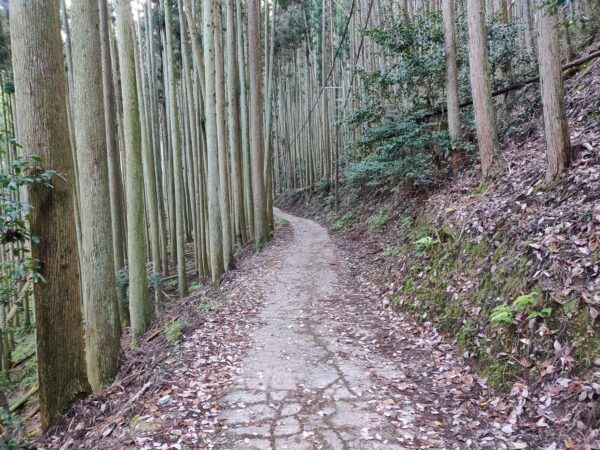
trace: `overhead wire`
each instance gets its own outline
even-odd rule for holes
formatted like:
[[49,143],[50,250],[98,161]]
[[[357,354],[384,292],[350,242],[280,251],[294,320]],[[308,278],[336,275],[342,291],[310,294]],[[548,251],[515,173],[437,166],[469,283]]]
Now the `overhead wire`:
[[[353,15],[355,9],[356,1],[357,0],[353,0],[351,6],[345,26],[344,31],[337,48],[328,75],[320,89],[319,93],[299,131],[291,142],[290,147],[294,144],[304,130],[310,119],[333,73],[337,59],[339,55],[345,40],[349,27],[350,21]],[[373,1],[371,0],[371,6]]]
[[[354,66],[355,67],[357,66],[359,57],[360,57],[362,51],[364,40],[365,32],[368,25],[373,4],[374,4],[374,0],[370,0],[369,7],[367,13],[366,20],[361,33],[361,37],[355,59]],[[353,84],[355,77],[355,70],[353,70],[347,92],[344,101],[342,108],[344,108],[350,95]]]

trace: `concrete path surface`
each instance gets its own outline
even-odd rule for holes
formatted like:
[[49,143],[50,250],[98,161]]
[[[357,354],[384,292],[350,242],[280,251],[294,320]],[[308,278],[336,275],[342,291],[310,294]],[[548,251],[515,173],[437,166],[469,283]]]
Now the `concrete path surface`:
[[[364,358],[365,349],[339,332],[341,322],[326,312],[329,308],[343,309],[345,282],[338,274],[339,256],[325,229],[314,222],[277,211],[277,216],[290,222],[294,231],[294,239],[283,255],[281,266],[272,273],[271,290],[265,294],[264,307],[258,318],[261,324],[253,334],[254,344],[244,362],[234,388],[225,398],[226,407],[222,413],[227,425],[227,444],[222,448],[243,449],[390,449],[414,448],[405,444],[415,437],[410,430],[405,438],[398,428],[397,400],[388,397],[387,389],[379,389],[378,384],[402,381],[406,376],[396,363],[371,354]],[[413,402],[409,399],[405,403],[400,420],[409,430],[412,426]],[[355,323],[351,327],[361,327]]]

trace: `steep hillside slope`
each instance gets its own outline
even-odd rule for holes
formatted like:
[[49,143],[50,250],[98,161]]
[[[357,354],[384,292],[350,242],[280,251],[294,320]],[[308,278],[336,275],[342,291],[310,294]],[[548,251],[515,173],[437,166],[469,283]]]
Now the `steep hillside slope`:
[[[417,195],[392,188],[388,192],[344,189],[340,210],[336,213],[317,195],[307,200],[302,193],[286,193],[279,198],[279,205],[326,221],[357,266],[357,275],[380,291],[382,305],[409,311],[422,321],[444,332],[461,347],[465,357],[472,360],[488,383],[506,394],[495,406],[510,409],[511,421],[534,430],[554,426],[566,436],[557,448],[574,448],[574,439],[595,442],[600,415],[600,329],[596,323],[600,308],[600,61],[592,61],[566,82],[568,117],[575,157],[573,167],[553,186],[544,184],[545,158],[541,111],[513,110],[509,118],[515,129],[502,145],[503,174],[489,184],[481,185],[478,167],[466,169],[447,185],[432,193]],[[515,93],[523,100],[518,104],[535,103],[536,89]]]

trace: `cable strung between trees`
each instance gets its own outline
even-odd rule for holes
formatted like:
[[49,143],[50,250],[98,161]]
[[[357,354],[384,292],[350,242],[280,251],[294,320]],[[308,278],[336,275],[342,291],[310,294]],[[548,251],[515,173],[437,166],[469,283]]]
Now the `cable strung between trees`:
[[[369,7],[367,13],[365,24],[362,28],[361,37],[358,49],[355,57],[354,68],[357,64],[362,51],[364,40],[364,33],[367,29],[373,4],[374,4],[374,0],[370,0]],[[345,97],[344,102],[342,108],[345,107],[351,91],[355,77],[355,71],[352,71],[350,82],[348,87],[348,91]]]
[[[337,59],[341,50],[342,44],[344,43],[352,16],[355,8],[356,0],[353,0],[351,6],[350,12],[348,16],[342,37],[338,46],[336,50],[330,70],[327,77],[324,82],[320,89],[319,93],[312,106],[301,128],[289,145],[291,147],[296,141],[300,135],[303,131],[306,125],[310,119],[324,91],[333,73]],[[371,5],[373,4],[373,0],[371,0]]]

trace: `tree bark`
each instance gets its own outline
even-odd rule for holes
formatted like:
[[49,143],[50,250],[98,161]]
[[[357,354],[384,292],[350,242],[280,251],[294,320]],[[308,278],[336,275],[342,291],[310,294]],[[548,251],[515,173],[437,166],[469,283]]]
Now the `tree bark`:
[[447,100],[447,107],[449,134],[451,139],[456,140],[460,140],[460,115],[459,106],[458,83],[457,51],[456,42],[456,21],[453,0],[443,0],[443,17],[445,46],[446,76]]
[[[123,244],[125,239],[124,233],[122,199],[123,191],[117,133],[117,126],[115,102],[110,45],[111,34],[109,25],[107,0],[99,0],[100,26],[102,61],[102,82],[103,86],[107,153],[111,219],[114,266],[115,271],[121,270],[125,264],[124,248]],[[124,324],[129,324],[129,314],[126,303],[126,289],[122,284],[117,286],[117,297],[120,319]]]
[[547,162],[546,181],[551,182],[571,164],[571,147],[564,98],[562,72],[560,61],[560,49],[558,31],[558,24],[556,11],[539,2],[537,11],[538,55],[540,84],[545,132]]
[[498,157],[499,147],[491,93],[490,72],[489,67],[487,45],[487,35],[485,27],[484,0],[467,0],[469,53],[471,84],[476,126],[482,173],[484,180],[494,176],[498,171]]
[[174,50],[172,24],[172,14],[169,0],[164,1],[165,21],[165,28],[167,59],[169,74],[169,80],[167,88],[169,91],[169,108],[172,122],[171,131],[171,136],[173,159],[173,170],[175,213],[176,241],[170,245],[176,245],[177,251],[178,285],[178,290],[180,298],[187,296],[187,285],[185,263],[185,241],[184,204],[184,180],[181,141],[179,131],[179,112],[177,99],[176,84],[174,65]]
[[266,193],[264,181],[264,158],[263,119],[263,105],[261,89],[261,82],[262,60],[260,44],[260,0],[248,0],[248,42],[249,92],[250,143],[251,155],[252,180],[254,215],[254,231],[255,243],[258,249],[269,237],[269,230],[266,211]]
[[73,104],[73,120],[76,138],[80,179],[85,180],[80,186],[80,201],[82,244],[81,270],[86,342],[86,356],[88,380],[94,392],[100,391],[111,382],[118,368],[120,348],[120,332],[114,262],[107,156],[105,117],[102,91],[97,88],[103,85],[101,45],[99,26],[99,6],[96,0],[74,2],[72,10]]
[[34,207],[31,213],[31,232],[41,238],[41,243],[32,245],[32,257],[40,261],[41,273],[47,281],[34,284],[40,411],[42,427],[47,428],[53,420],[74,397],[91,391],[86,376],[83,327],[73,195],[74,171],[68,127],[65,94],[66,80],[64,71],[55,69],[64,67],[58,0],[13,0],[11,4],[11,33],[12,59],[20,138],[25,153],[42,156],[44,166],[61,174],[67,181],[55,177],[53,190],[34,184],[30,189],[30,200]]
[[[459,141],[461,136],[461,130],[459,100],[456,33],[456,20],[454,8],[454,0],[442,0],[442,8],[444,32],[445,50],[446,78],[446,95],[448,125],[450,140]],[[451,156],[452,160],[452,167],[455,174],[459,170],[459,154],[456,148],[454,149]]]
[[244,206],[243,177],[240,115],[240,105],[239,101],[240,91],[238,80],[239,67],[236,40],[236,33],[242,30],[236,30],[235,21],[235,0],[227,0],[226,15],[227,31],[226,36],[227,60],[227,89],[229,133],[229,145],[232,162],[232,168],[233,208],[234,212],[236,241],[243,244],[247,239]]
[[148,289],[146,263],[146,245],[144,215],[144,194],[142,161],[141,132],[137,93],[133,40],[133,21],[130,0],[117,0],[117,27],[118,49],[122,90],[123,120],[126,161],[126,169],[127,237],[129,280],[129,305],[132,333],[132,343],[135,347],[150,324],[151,311],[148,296]]
[[215,0],[203,0],[203,34],[205,77],[205,107],[207,158],[207,187],[209,234],[210,262],[212,281],[216,284],[219,280],[224,270],[221,215],[219,203],[219,154],[217,128],[216,105],[215,49],[214,35],[216,9]]
[[[139,111],[142,128],[142,154],[144,178],[146,212],[149,232],[151,270],[156,273],[162,272],[160,241],[158,201],[154,160],[152,124],[150,117],[150,105],[151,97],[147,74],[148,65],[145,61],[144,42],[141,27],[141,20],[138,16],[137,25],[137,36],[138,44],[135,49],[136,72],[138,73],[137,85],[139,102]],[[159,299],[156,295],[154,306],[157,312]]]
[[227,270],[231,268],[233,263],[233,244],[232,240],[230,202],[229,179],[229,166],[227,142],[227,125],[225,107],[224,60],[222,47],[221,26],[221,12],[218,7],[216,10],[216,23],[214,39],[215,39],[215,83],[217,132],[219,155],[219,177],[220,181],[219,185],[222,231],[222,238],[224,269]]
[[246,49],[244,37],[244,23],[242,19],[242,5],[241,0],[236,0],[236,25],[238,30],[237,35],[237,44],[239,75],[240,91],[240,116],[242,155],[243,173],[244,200],[246,216],[246,220],[249,235],[254,236],[254,212],[252,186],[250,145],[249,138],[248,84],[247,79]]

